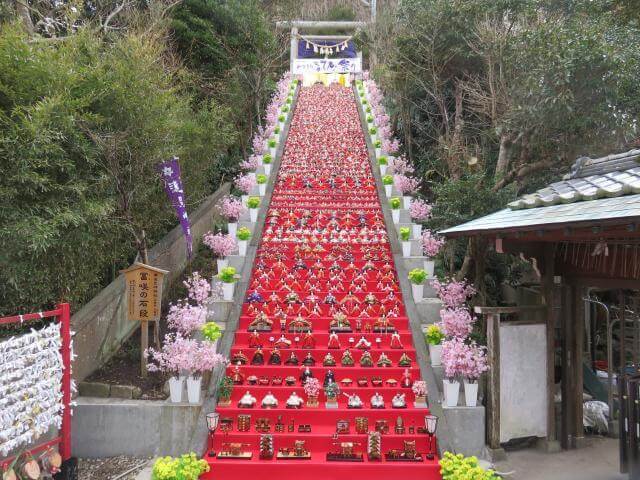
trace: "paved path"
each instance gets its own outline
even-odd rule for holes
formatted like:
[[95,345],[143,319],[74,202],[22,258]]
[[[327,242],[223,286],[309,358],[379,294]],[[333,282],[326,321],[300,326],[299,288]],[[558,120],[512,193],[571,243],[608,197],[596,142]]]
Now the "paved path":
[[515,471],[512,475],[505,477],[510,480],[615,480],[628,479],[628,475],[619,474],[618,439],[592,437],[587,440],[589,445],[585,448],[552,454],[533,449],[520,450],[508,453],[508,461],[497,463],[497,470],[503,472]]

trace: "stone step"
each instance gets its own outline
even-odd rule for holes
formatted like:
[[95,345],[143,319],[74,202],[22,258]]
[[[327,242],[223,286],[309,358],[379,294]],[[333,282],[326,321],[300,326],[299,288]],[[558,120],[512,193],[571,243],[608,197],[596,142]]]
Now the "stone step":
[[421,323],[426,324],[437,323],[440,319],[439,313],[442,308],[442,302],[437,298],[425,298],[421,301],[416,303],[416,307],[420,316]]

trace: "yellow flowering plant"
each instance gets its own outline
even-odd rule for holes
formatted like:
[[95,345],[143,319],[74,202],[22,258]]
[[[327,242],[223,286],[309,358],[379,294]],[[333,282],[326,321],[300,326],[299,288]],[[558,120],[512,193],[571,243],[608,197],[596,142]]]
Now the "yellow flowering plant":
[[197,458],[196,454],[192,452],[176,458],[169,456],[158,458],[154,464],[152,471],[152,480],[197,480],[201,474],[209,471],[209,466],[205,460]]
[[445,452],[443,457],[439,463],[441,468],[440,472],[443,480],[500,480],[493,470],[486,470],[479,466],[477,457],[473,456],[469,457],[465,457],[461,454],[456,455],[450,452]]

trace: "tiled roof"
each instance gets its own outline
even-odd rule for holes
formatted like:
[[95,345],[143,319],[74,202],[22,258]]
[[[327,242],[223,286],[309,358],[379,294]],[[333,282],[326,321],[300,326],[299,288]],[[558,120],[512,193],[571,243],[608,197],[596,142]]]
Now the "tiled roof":
[[640,216],[640,150],[633,150],[624,153],[595,159],[585,157],[579,158],[572,168],[572,172],[561,181],[552,184],[532,194],[528,194],[509,204],[508,208],[489,215],[440,232],[446,234],[479,233],[512,228],[527,228],[612,219],[627,219]]

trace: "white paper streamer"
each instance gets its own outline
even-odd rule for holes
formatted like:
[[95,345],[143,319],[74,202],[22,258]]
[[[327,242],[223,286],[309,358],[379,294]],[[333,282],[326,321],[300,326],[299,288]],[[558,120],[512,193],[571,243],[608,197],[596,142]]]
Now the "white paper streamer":
[[12,451],[21,446],[35,441],[53,426],[62,428],[62,412],[64,408],[62,387],[63,369],[63,360],[60,352],[62,341],[59,323],[52,323],[46,327],[39,330],[32,329],[30,333],[0,341],[0,364],[2,368],[0,372],[0,456],[6,456]]

